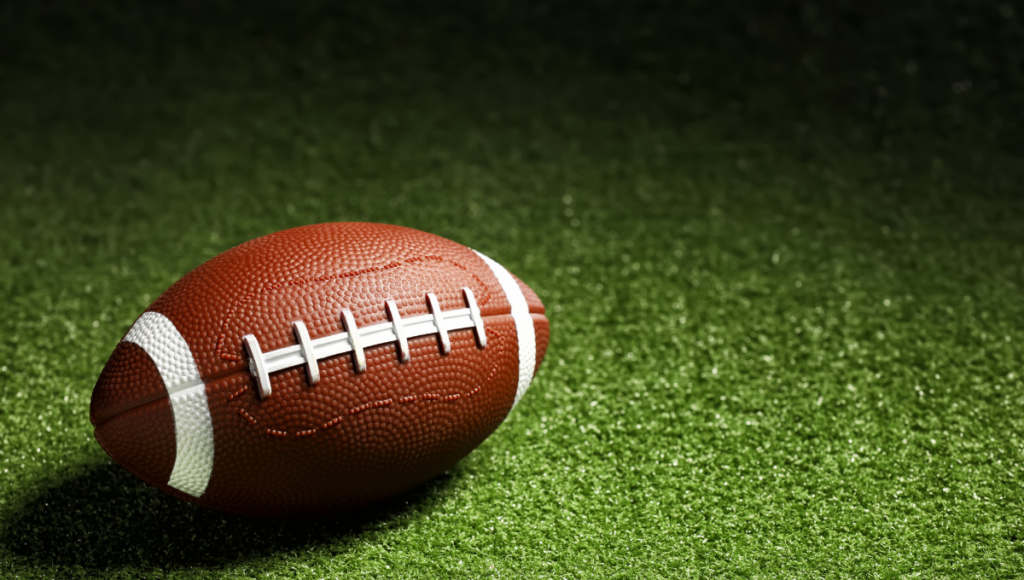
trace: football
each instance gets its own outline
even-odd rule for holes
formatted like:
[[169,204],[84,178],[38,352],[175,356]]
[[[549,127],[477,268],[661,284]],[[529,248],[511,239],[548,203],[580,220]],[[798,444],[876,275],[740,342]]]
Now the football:
[[142,480],[178,498],[223,512],[264,517],[323,515],[367,506],[413,488],[450,468],[488,437],[523,397],[543,359],[550,335],[543,304],[529,287],[492,259],[448,239],[408,228],[370,223],[327,223],[284,230],[244,243],[209,260],[173,284],[142,313],[113,351],[94,388],[89,414],[98,442],[111,457]]

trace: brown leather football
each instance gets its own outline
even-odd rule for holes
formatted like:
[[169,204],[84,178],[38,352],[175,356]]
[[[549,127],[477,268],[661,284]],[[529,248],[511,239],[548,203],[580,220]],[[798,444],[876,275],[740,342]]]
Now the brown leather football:
[[110,456],[147,483],[194,504],[253,517],[321,515],[369,505],[429,480],[458,462],[494,431],[527,390],[548,346],[549,324],[537,294],[496,262],[455,242],[408,228],[370,223],[330,223],[290,229],[246,242],[206,262],[174,284],[141,315],[112,353],[96,384],[89,411],[98,441]]

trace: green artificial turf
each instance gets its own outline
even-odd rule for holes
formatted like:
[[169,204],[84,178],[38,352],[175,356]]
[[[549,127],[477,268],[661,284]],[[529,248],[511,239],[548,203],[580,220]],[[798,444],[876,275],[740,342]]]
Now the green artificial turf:
[[[97,2],[86,16],[60,3],[7,17],[0,103],[0,578],[299,578],[1024,577],[1023,489],[1024,204],[1020,133],[1021,16],[1008,5],[863,16],[859,49],[840,59],[852,16],[803,3],[743,20],[741,6],[703,6],[690,25],[679,49],[660,18],[596,11],[579,21],[546,6],[466,15],[467,4],[425,12],[393,6],[295,14],[264,10],[237,25],[220,2],[182,16]],[[93,438],[87,410],[93,384],[114,345],[146,305],[186,272],[236,244],[280,229],[326,221],[374,221],[405,225],[448,237],[494,257],[535,289],[547,307],[553,335],[547,356],[528,394],[495,434],[450,472],[383,507],[349,517],[309,521],[249,520],[195,508],[148,487],[108,459]]]

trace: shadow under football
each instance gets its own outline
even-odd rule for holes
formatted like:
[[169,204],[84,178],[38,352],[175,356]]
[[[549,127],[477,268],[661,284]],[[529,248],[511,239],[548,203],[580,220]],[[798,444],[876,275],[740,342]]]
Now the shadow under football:
[[36,498],[5,518],[9,521],[0,537],[0,549],[25,558],[39,565],[93,569],[129,566],[171,568],[220,565],[243,559],[275,555],[281,552],[328,544],[336,546],[339,553],[346,549],[348,540],[384,525],[390,528],[402,525],[400,516],[412,510],[424,509],[438,492],[449,485],[454,475],[445,474],[410,492],[372,509],[335,517],[312,519],[255,519],[224,514],[191,505],[166,495],[142,482],[117,465],[109,464],[93,468],[54,487],[42,490]]

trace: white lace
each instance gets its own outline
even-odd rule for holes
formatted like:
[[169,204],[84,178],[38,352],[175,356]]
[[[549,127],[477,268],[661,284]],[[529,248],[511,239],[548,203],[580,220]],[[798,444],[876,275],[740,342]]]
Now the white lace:
[[393,300],[386,301],[385,306],[390,321],[357,329],[349,309],[341,309],[340,320],[344,332],[311,340],[307,329],[301,321],[293,322],[293,328],[298,344],[263,353],[254,334],[243,335],[243,342],[248,354],[250,371],[256,380],[261,399],[271,396],[270,373],[296,366],[306,366],[310,383],[315,384],[320,380],[318,361],[329,357],[352,352],[356,372],[365,372],[366,364],[364,349],[396,342],[400,362],[405,363],[411,359],[407,339],[439,333],[442,354],[447,354],[451,348],[448,332],[463,329],[474,329],[479,348],[486,348],[486,335],[483,322],[472,291],[468,288],[462,288],[467,307],[441,312],[435,295],[427,292],[426,300],[431,313],[407,318],[401,317]]

